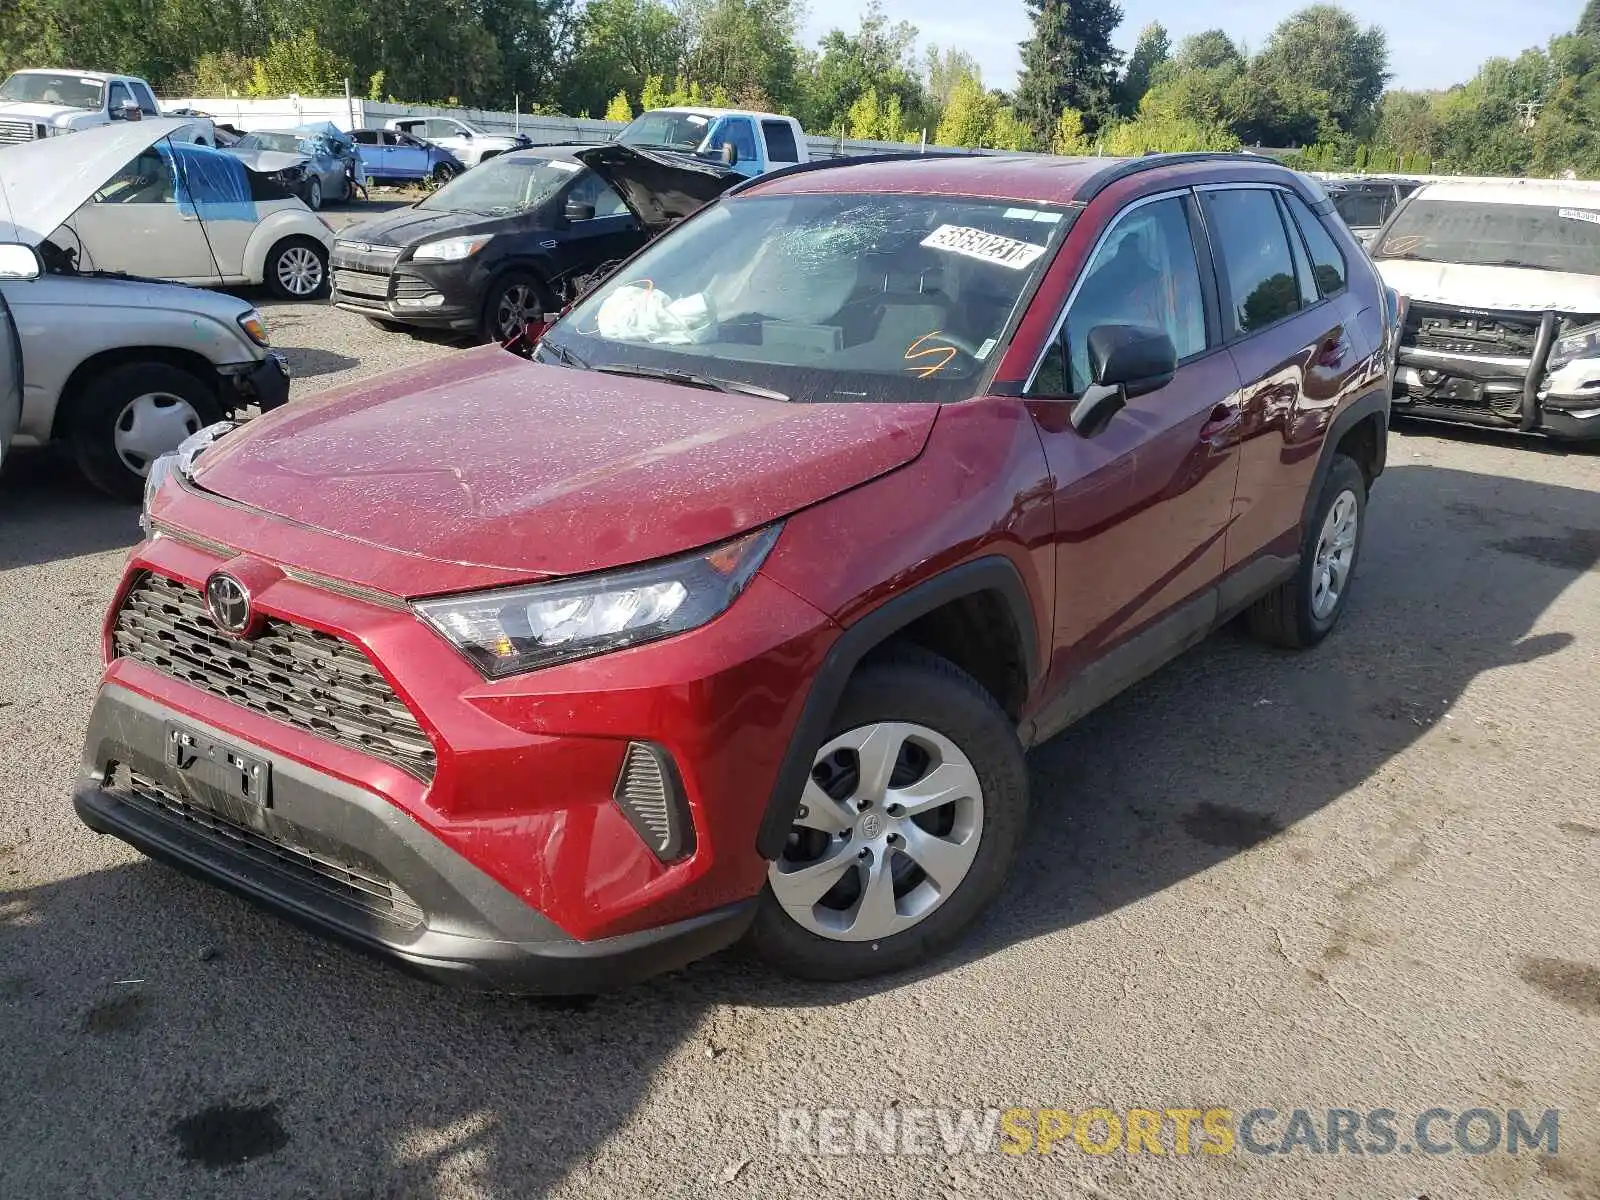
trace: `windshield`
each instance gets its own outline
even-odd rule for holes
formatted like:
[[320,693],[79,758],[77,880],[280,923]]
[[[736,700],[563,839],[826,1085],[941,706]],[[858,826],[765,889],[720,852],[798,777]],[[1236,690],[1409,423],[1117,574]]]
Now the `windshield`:
[[43,103],[87,110],[99,110],[103,106],[104,84],[100,81],[64,73],[13,73],[0,87],[0,100]]
[[1062,210],[943,196],[810,194],[744,197],[709,209],[660,239],[550,330],[541,343],[542,359],[580,365],[674,371],[775,390],[796,401],[875,400],[946,402],[969,398],[1006,337],[1013,316],[1067,224]]
[[668,149],[691,152],[700,146],[708,131],[711,121],[709,117],[693,113],[655,111],[642,114],[627,125],[616,138],[622,144],[638,147]]
[[311,154],[312,150],[308,143],[298,135],[289,133],[256,132],[247,135],[237,143],[239,149],[252,149],[299,154]]
[[543,203],[584,168],[578,163],[568,160],[502,156],[495,158],[463,174],[418,203],[417,208],[473,213],[494,216],[510,215],[527,211]]
[[1512,265],[1600,276],[1600,196],[1594,197],[1594,208],[1572,208],[1536,205],[1414,199],[1396,216],[1374,258],[1408,258],[1447,263]]

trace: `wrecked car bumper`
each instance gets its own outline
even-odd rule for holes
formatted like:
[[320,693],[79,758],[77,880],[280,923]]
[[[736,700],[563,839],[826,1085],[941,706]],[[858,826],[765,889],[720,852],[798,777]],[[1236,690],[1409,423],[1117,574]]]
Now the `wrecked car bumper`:
[[270,351],[260,362],[243,364],[221,369],[229,392],[230,408],[242,408],[254,403],[263,414],[287,403],[290,389],[290,372],[287,360],[280,354]]

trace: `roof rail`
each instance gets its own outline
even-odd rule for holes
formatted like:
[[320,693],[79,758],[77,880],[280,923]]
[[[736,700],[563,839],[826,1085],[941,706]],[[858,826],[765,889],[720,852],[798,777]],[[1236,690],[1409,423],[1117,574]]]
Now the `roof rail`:
[[1281,162],[1269,156],[1239,152],[1217,151],[1154,153],[1118,161],[1101,170],[1085,182],[1074,198],[1075,203],[1086,204],[1108,187],[1121,180],[1148,170],[1169,166],[1210,162],[1234,162],[1288,170]]
[[867,154],[815,160],[783,167],[776,170],[752,177],[730,188],[724,195],[735,195],[759,183],[816,171],[870,163],[914,161],[929,159],[961,159],[991,157],[995,156],[943,150],[886,152],[880,154]]

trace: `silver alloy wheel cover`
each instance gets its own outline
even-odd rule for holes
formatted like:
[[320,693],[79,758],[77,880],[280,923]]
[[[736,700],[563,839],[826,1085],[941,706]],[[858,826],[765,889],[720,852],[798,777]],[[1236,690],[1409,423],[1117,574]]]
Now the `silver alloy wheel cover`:
[[538,313],[531,307],[535,299],[532,288],[526,284],[513,284],[501,293],[496,313],[496,332],[502,341],[520,332]]
[[303,245],[294,245],[284,250],[278,257],[275,271],[278,281],[284,290],[295,296],[311,296],[321,287],[323,280],[323,267],[321,259],[312,249]]
[[314,211],[320,208],[323,197],[320,179],[313,177],[308,187],[308,206]]
[[1311,576],[1311,608],[1313,616],[1319,621],[1326,621],[1334,614],[1347,590],[1355,559],[1360,517],[1359,503],[1353,490],[1345,489],[1337,495],[1326,516],[1318,538]]
[[119,460],[126,469],[141,478],[147,476],[151,463],[160,455],[176,449],[185,438],[201,429],[202,423],[198,414],[186,400],[172,393],[152,392],[135,397],[122,409],[113,425],[113,447]]
[[[798,863],[783,855],[769,867],[769,887],[788,916],[807,931],[829,940],[851,942],[880,941],[918,925],[954,893],[975,861],[981,839],[984,814],[982,786],[967,756],[947,737],[923,725],[885,721],[847,731],[822,746],[812,768],[842,749],[856,750],[861,765],[856,788],[843,802],[832,799],[809,775],[795,826],[828,833],[830,843],[819,858]],[[888,784],[904,742],[911,739],[930,754],[930,769],[908,787],[890,788]],[[820,904],[821,900],[851,869],[861,873],[861,895],[845,912]],[[894,895],[893,859],[902,855],[921,868],[926,876],[902,896]],[[911,818],[953,803],[954,823],[948,836],[931,835]]]

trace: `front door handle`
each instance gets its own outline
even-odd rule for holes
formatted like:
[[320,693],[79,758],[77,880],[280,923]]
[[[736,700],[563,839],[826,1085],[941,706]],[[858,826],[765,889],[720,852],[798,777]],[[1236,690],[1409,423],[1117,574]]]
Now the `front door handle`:
[[1240,422],[1241,407],[1237,401],[1231,400],[1217,403],[1213,406],[1201,430],[1201,440],[1214,444],[1218,444],[1237,428]]

